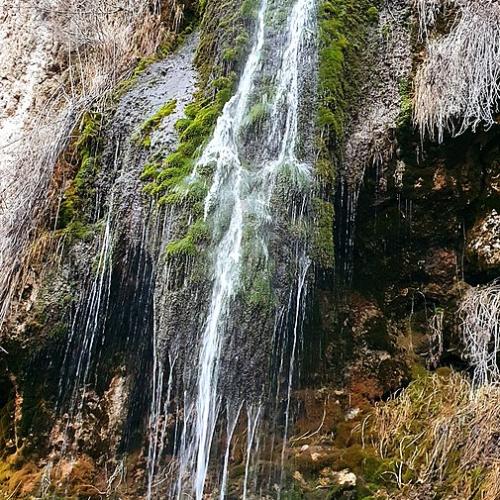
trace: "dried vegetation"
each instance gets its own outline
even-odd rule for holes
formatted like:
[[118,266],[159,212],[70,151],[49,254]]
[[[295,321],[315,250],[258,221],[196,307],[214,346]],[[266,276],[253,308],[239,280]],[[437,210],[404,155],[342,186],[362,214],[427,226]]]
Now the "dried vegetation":
[[497,280],[487,285],[470,288],[462,299],[459,310],[459,315],[461,319],[461,328],[462,340],[465,347],[464,355],[474,370],[474,383],[478,385],[500,382],[500,371],[498,365],[498,356],[500,349],[500,282]]
[[[418,70],[415,78],[414,121],[423,136],[442,142],[446,131],[452,135],[458,135],[470,128],[474,131],[480,124],[488,128],[496,123],[499,109],[500,83],[500,4],[493,0],[415,0],[420,19],[420,37],[425,41],[427,53],[425,60]],[[437,26],[439,17],[443,19],[444,33],[438,33],[441,28]]]
[[385,474],[393,480],[397,492],[386,498],[435,498],[454,499],[458,498],[483,499],[499,499],[500,450],[497,437],[500,430],[500,387],[491,384],[475,389],[465,376],[453,373],[427,375],[418,379],[390,401],[377,405],[374,416],[373,443],[385,463],[392,466]]

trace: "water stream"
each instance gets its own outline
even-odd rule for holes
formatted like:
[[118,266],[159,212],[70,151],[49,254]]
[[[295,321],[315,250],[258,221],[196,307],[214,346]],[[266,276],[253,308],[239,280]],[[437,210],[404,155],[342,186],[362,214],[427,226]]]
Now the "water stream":
[[[211,166],[214,172],[213,182],[205,201],[204,216],[214,234],[212,285],[206,318],[202,330],[193,392],[185,397],[184,422],[180,448],[178,452],[179,468],[176,490],[177,499],[191,493],[198,500],[203,498],[214,434],[223,405],[224,394],[220,389],[222,352],[228,342],[228,333],[233,327],[233,309],[240,298],[245,274],[254,272],[257,265],[270,274],[272,266],[270,241],[273,231],[269,229],[274,217],[273,197],[279,176],[287,176],[291,183],[299,183],[306,193],[312,184],[312,164],[299,158],[302,138],[299,129],[300,97],[302,72],[313,57],[314,42],[315,0],[297,0],[291,7],[286,20],[273,35],[267,36],[277,28],[268,29],[275,10],[289,8],[285,3],[262,0],[258,13],[253,43],[236,92],[226,105],[218,121],[212,138],[202,154],[192,177],[196,179],[200,167]],[[293,291],[295,308],[292,312],[293,334],[287,395],[290,400],[294,358],[297,351],[299,319],[309,258],[301,252],[301,274]],[[249,467],[257,427],[263,411],[260,401],[247,401],[247,447],[243,499],[247,496]],[[264,108],[261,127],[265,134],[248,133],[249,119],[256,105]],[[266,77],[271,77],[272,91],[262,84]],[[236,423],[228,421],[231,436]],[[304,211],[299,208],[297,217],[302,217]],[[286,408],[286,420],[289,416],[289,401]]]

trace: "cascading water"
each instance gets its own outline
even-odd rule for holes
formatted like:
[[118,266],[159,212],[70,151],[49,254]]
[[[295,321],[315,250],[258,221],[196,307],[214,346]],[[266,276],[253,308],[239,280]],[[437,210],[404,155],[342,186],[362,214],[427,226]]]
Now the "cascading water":
[[[191,382],[184,392],[184,422],[178,455],[178,471],[173,493],[178,499],[191,494],[197,499],[203,499],[214,435],[222,410],[227,407],[228,442],[223,466],[221,496],[225,494],[230,441],[243,404],[247,407],[247,446],[243,498],[247,497],[249,468],[256,432],[263,413],[262,388],[250,397],[233,398],[220,386],[228,384],[222,377],[231,367],[224,357],[229,344],[246,276],[263,270],[269,277],[274,264],[272,242],[280,228],[272,227],[276,215],[275,199],[278,179],[287,178],[290,185],[299,186],[300,200],[289,216],[294,223],[302,222],[313,180],[312,163],[307,151],[309,137],[299,131],[300,99],[305,70],[314,70],[315,18],[315,0],[297,0],[291,8],[284,2],[263,0],[258,11],[254,40],[236,92],[226,105],[218,121],[212,138],[200,158],[189,181],[196,181],[200,168],[214,168],[213,182],[205,201],[204,217],[212,229],[213,241],[212,287],[206,316],[199,339],[198,357]],[[285,393],[288,400],[284,419],[288,420],[294,363],[297,352],[309,261],[304,248],[297,248],[296,254],[298,274],[286,288],[290,291],[281,293],[278,302],[284,302],[285,310],[277,307],[275,325],[293,325],[290,349],[282,349],[290,358],[283,371],[289,375]],[[259,132],[252,129],[250,122],[252,113],[259,106],[264,109]],[[276,30],[275,14],[280,10],[288,10],[287,21]],[[228,408],[240,408],[232,416]],[[270,342],[274,332],[267,332]],[[292,317],[279,319],[279,315]]]
[[[0,122],[7,127],[0,154],[10,164],[0,165],[0,269],[0,363],[0,497],[275,500],[303,497],[408,496],[415,498],[477,490],[489,498],[500,498],[495,428],[499,392],[500,292],[497,281],[487,284],[498,273],[496,192],[499,130],[481,113],[485,127],[476,131],[463,108],[451,114],[453,124],[469,123],[439,145],[412,125],[436,101],[433,89],[449,95],[454,86],[431,75],[454,34],[442,33],[442,25],[467,19],[466,4],[480,21],[474,57],[458,57],[455,74],[488,66],[487,36],[498,36],[500,12],[495,2],[454,0],[455,8],[420,21],[425,54],[415,54],[411,19],[439,0],[334,1],[302,0],[215,0],[199,2],[114,0],[73,0],[6,0],[7,16],[0,23],[0,36],[9,51]],[[405,416],[427,389],[436,401],[434,418],[411,419],[420,455],[404,466],[416,480],[399,486],[386,481],[406,439]],[[435,468],[426,462],[438,452],[425,430],[437,428],[444,414],[454,420],[441,434],[448,446]],[[369,415],[369,443],[356,431]],[[423,366],[429,375],[408,384],[408,376]],[[499,86],[478,75],[486,92]],[[154,57],[135,60],[160,45]],[[386,403],[378,402],[386,394],[398,394]],[[468,474],[454,474],[466,462]],[[127,66],[130,78],[118,81]],[[476,376],[468,382],[471,364]]]

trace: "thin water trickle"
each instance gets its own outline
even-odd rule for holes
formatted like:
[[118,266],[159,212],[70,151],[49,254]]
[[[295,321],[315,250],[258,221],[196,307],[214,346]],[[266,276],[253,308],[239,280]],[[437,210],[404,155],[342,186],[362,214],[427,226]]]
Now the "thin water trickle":
[[292,347],[289,361],[288,372],[288,376],[287,399],[285,413],[285,425],[281,455],[281,467],[280,488],[279,493],[281,493],[281,489],[284,478],[284,464],[286,448],[288,440],[292,391],[294,380],[293,375],[295,371],[295,366],[299,340],[299,335],[302,330],[302,325],[304,318],[304,298],[307,293],[307,276],[311,261],[307,255],[304,254],[299,257],[299,276],[297,282],[297,288],[295,292],[295,308],[293,318],[293,326]]
[[[95,350],[95,343],[101,325],[103,310],[107,308],[110,289],[112,255],[113,251],[113,243],[111,211],[108,212],[103,232],[98,244],[98,253],[95,270],[91,272],[91,280],[88,295],[78,303],[75,314],[73,318],[64,356],[63,367],[68,363],[70,354],[75,350],[75,344],[79,344],[76,350],[78,354],[75,371],[72,377],[70,404],[70,418],[67,425],[81,412],[85,402],[85,394],[91,360]],[[67,382],[62,376],[59,383],[59,399],[61,399]],[[113,204],[113,197],[109,203]]]
[[258,404],[257,406],[249,406],[247,409],[247,442],[245,460],[245,470],[243,488],[243,500],[246,500],[248,491],[248,483],[250,470],[251,456],[257,428],[262,411],[262,405]]
[[240,404],[234,412],[234,415],[231,406],[227,406],[227,428],[226,437],[227,441],[226,446],[226,450],[224,456],[223,470],[221,483],[220,494],[220,500],[224,500],[226,492],[228,476],[229,460],[230,453],[233,436],[237,425],[242,408],[242,404]]

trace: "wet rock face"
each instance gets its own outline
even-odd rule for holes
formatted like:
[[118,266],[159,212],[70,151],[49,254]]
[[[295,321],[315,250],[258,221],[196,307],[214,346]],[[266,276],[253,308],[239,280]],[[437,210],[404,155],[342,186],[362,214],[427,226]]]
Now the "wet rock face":
[[[382,267],[378,277],[383,279],[392,268],[403,273],[398,281],[444,282],[482,273],[477,260],[468,258],[467,246],[471,249],[480,219],[485,221],[484,234],[488,232],[487,227],[490,223],[492,242],[496,237],[494,226],[495,217],[489,208],[499,202],[492,189],[491,172],[495,165],[497,130],[493,129],[488,133],[478,135],[468,134],[449,140],[441,146],[426,144],[420,159],[407,153],[416,145],[416,141],[402,145],[402,152],[405,162],[405,171],[402,178],[402,189],[398,189],[391,177],[395,167],[388,171],[388,189],[386,197],[370,201],[369,186],[364,191],[364,207],[360,218],[365,236],[358,233],[358,239],[365,248],[374,248],[371,241],[373,237],[388,250],[392,265]],[[357,276],[361,276],[360,267],[368,263],[359,260]],[[374,225],[371,235],[367,227],[371,221]],[[368,176],[368,183],[374,183]],[[487,280],[487,272],[482,279]],[[491,246],[492,257],[495,252]]]
[[429,280],[446,285],[446,284],[451,285],[456,277],[456,273],[458,266],[458,257],[455,251],[451,249],[441,248],[430,248],[428,251],[425,259],[424,268],[425,273]]
[[493,209],[482,216],[480,216],[470,231],[467,246],[467,253],[470,260],[477,263],[478,267],[483,270],[490,270],[494,271],[500,268],[500,213],[495,209]]
[[[36,457],[23,484],[23,493],[43,482],[40,470],[69,451],[79,456],[75,464],[61,458],[52,478],[84,495],[95,495],[93,484],[107,493],[109,476],[121,483],[123,462],[115,458],[123,453],[136,452],[130,460],[132,499],[142,497],[147,474],[145,438],[156,424],[156,439],[167,463],[183,420],[183,389],[192,386],[196,356],[211,291],[207,270],[209,255],[199,255],[168,259],[164,248],[193,222],[188,207],[158,208],[144,192],[140,175],[150,159],[163,159],[177,147],[178,135],[174,126],[195,92],[194,54],[199,40],[192,35],[174,55],[151,65],[121,98],[103,135],[102,168],[95,178],[96,195],[88,199],[94,227],[90,235],[63,248],[47,243],[37,248],[16,309],[7,322],[9,356],[0,360],[0,424],[7,420],[8,430],[0,435],[0,448],[13,453],[19,448]],[[399,121],[403,100],[400,84],[408,75],[411,56],[408,0],[387,0],[380,11],[380,24],[369,33],[371,72],[347,132],[346,163],[352,162],[352,176],[342,179],[356,188],[356,229],[337,236],[354,240],[337,248],[339,262],[346,258],[345,247],[352,244],[352,280],[341,288],[339,276],[321,275],[311,294],[300,366],[302,388],[294,394],[295,423],[291,440],[285,451],[285,469],[306,498],[356,498],[356,491],[379,464],[364,448],[359,433],[368,409],[408,383],[412,366],[462,365],[455,307],[468,283],[481,285],[500,273],[500,153],[498,128],[448,139],[441,145],[423,142],[408,124]],[[287,317],[296,310],[289,288],[300,273],[296,249],[302,244],[301,227],[291,227],[290,202],[302,199],[285,181],[273,201],[275,210],[263,230],[270,239],[269,253],[274,263],[271,280],[274,296],[256,286],[251,297],[235,297],[220,372],[219,392],[234,402],[257,401],[271,384],[272,360],[287,360],[289,343],[271,336],[272,331],[291,332]],[[22,121],[23,93],[32,83],[50,85],[50,77],[60,69],[55,61],[42,68],[48,82],[36,67],[18,82],[8,81],[9,99],[1,102],[9,119]],[[220,44],[234,35],[217,26],[220,7],[213,3],[204,30],[214,30],[206,51],[230,73],[241,61],[225,61]],[[231,458],[235,497],[242,486],[247,428],[242,421],[236,430],[236,445]],[[267,136],[262,117],[248,127],[243,147],[251,158],[261,155],[260,140]],[[146,145],[136,140],[146,119],[154,115],[169,100],[175,100],[174,110],[152,131]],[[307,66],[303,100],[313,99],[316,82],[313,70]],[[301,130],[313,129],[314,115],[306,105],[299,112]],[[269,30],[268,56],[280,39],[277,26]],[[42,48],[56,61],[59,48],[46,43]],[[102,272],[97,261],[109,251],[112,256]],[[278,384],[287,387],[287,367],[278,374]],[[89,367],[88,374],[75,376],[80,363]],[[314,153],[311,141],[302,153],[308,158]],[[21,48],[27,51],[33,40],[27,39]],[[275,406],[286,406],[280,393]],[[266,73],[277,72],[271,60]],[[216,453],[224,454],[222,438]],[[168,496],[167,486],[162,484],[159,491]],[[108,463],[116,472],[102,471]]]
[[[171,235],[167,223],[167,214],[157,207],[143,191],[144,184],[140,178],[145,164],[151,156],[170,153],[176,145],[178,137],[173,125],[183,114],[184,108],[192,99],[196,78],[193,60],[198,37],[192,35],[178,52],[167,58],[152,65],[141,74],[136,84],[121,99],[107,132],[103,155],[103,169],[99,178],[100,191],[105,200],[101,209],[112,239],[113,256],[108,268],[110,288],[107,297],[103,295],[104,307],[97,312],[101,327],[95,333],[101,344],[99,350],[89,354],[88,360],[96,374],[98,397],[105,415],[105,421],[100,420],[102,440],[107,443],[107,454],[125,450],[143,432],[144,414],[147,410],[150,393],[151,354],[154,324],[153,302],[156,290],[161,290],[164,286],[160,263],[164,262],[162,252]],[[176,102],[175,108],[152,133],[147,149],[138,144],[137,135],[143,123],[165,104],[166,97]],[[100,359],[106,360],[106,368],[100,367]],[[75,356],[82,356],[75,344]],[[77,319],[85,324],[86,315]],[[121,380],[124,372],[128,380]]]
[[[410,366],[416,362],[428,365],[437,341],[441,347],[439,363],[463,366],[459,353],[463,350],[458,337],[457,302],[469,284],[487,283],[497,276],[500,270],[498,262],[500,256],[497,206],[499,198],[495,190],[495,172],[498,159],[498,129],[494,128],[488,132],[468,133],[456,138],[448,138],[441,146],[426,142],[418,154],[418,135],[400,135],[400,160],[387,163],[382,171],[367,170],[359,196],[354,249],[352,289],[365,298],[366,304],[351,294],[344,295],[345,309],[359,321],[377,309],[378,324],[372,329],[351,327],[353,332],[359,331],[364,345],[361,349],[353,336],[355,377],[373,376],[379,385],[387,390],[406,380],[404,365]],[[391,367],[384,376],[367,362],[364,370],[359,371],[360,358],[369,359],[374,355],[373,330],[391,347],[385,349],[399,368]],[[437,317],[441,317],[439,333],[432,327]],[[391,377],[400,382],[391,384]]]
[[[59,241],[60,232],[46,235],[46,241],[37,242],[37,253],[17,307],[5,325],[3,343],[8,353],[2,353],[1,370],[18,378],[19,409],[18,438],[26,453],[48,454],[55,461],[69,452],[91,456],[96,465],[111,459],[144,439],[144,414],[149,394],[150,355],[153,320],[152,305],[156,262],[159,257],[164,213],[156,210],[142,190],[141,175],[147,157],[161,149],[168,153],[176,144],[175,121],[183,115],[183,108],[192,98],[196,77],[192,62],[197,39],[193,35],[178,53],[151,66],[139,76],[133,89],[125,93],[102,135],[104,139],[93,190],[85,201],[89,209],[85,220],[89,221],[85,237]],[[165,102],[166,95],[176,100],[176,109],[151,135],[151,144],[147,150],[137,147],[134,134],[148,116],[153,115]],[[82,379],[82,365],[92,381]]]

